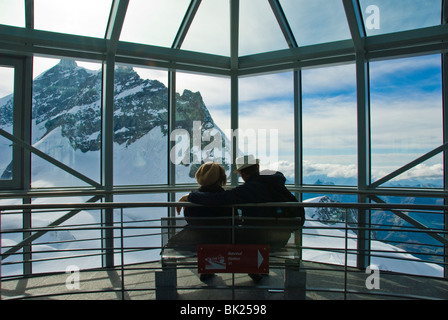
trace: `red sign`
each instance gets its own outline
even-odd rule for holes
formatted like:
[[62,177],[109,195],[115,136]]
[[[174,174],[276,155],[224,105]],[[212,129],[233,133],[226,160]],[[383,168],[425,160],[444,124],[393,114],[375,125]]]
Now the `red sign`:
[[215,245],[211,244],[209,245],[198,245],[197,249],[198,257],[198,273],[265,273],[269,273],[269,245]]

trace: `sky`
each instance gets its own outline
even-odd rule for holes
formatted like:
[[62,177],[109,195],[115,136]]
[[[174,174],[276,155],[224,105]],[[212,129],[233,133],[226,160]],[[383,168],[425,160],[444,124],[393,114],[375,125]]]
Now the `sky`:
[[[372,174],[378,177],[399,167],[441,144],[441,102],[440,57],[436,55],[371,63],[372,143]],[[356,99],[354,65],[303,70],[304,161],[306,170],[344,177],[352,175],[356,170]],[[241,128],[278,130],[279,159],[283,169],[292,172],[293,108],[292,72],[242,78],[239,83],[240,123]],[[121,35],[121,40],[170,47],[190,0],[131,0]],[[342,3],[338,0],[280,0],[299,45],[304,45],[348,39],[350,35]],[[112,0],[82,0],[72,1],[50,0],[35,0],[35,28],[103,38]],[[368,35],[374,35],[440,24],[441,0],[359,0]],[[240,0],[240,33],[239,56],[283,49],[287,47],[267,0]],[[203,0],[181,48],[229,56],[230,46],[229,1]],[[176,90],[181,93],[185,89],[200,92],[216,123],[223,129],[230,127],[230,80],[225,78],[178,73]],[[0,5],[0,23],[23,27],[23,1],[1,0]],[[167,75],[165,71],[136,68],[141,76],[167,83]],[[36,76],[58,62],[58,59],[36,58],[34,72]],[[440,159],[419,167],[419,172],[428,171],[428,175],[440,172]],[[0,67],[0,96],[5,95],[4,72]],[[98,63],[77,62],[81,66],[95,70],[101,68]]]

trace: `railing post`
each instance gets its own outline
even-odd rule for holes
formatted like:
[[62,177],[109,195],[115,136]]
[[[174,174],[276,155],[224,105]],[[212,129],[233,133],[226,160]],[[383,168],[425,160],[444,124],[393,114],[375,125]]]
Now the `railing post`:
[[348,238],[348,208],[345,208],[345,246],[344,255],[345,257],[344,262],[345,260],[344,269],[344,300],[348,299],[347,298],[347,280],[348,260],[348,243],[349,245]]
[[1,299],[1,294],[2,288],[1,284],[2,280],[2,254],[1,256],[2,248],[2,227],[1,220],[2,216],[2,212],[0,209],[0,301]]
[[121,257],[121,296],[122,300],[125,300],[125,295],[124,268],[124,225],[123,216],[124,218],[123,212],[123,208],[120,208],[120,232],[121,240],[120,238],[121,244],[121,251],[120,249]]
[[[442,55],[442,97],[443,132],[443,144],[448,143],[448,55],[445,51]],[[444,190],[448,193],[448,175],[447,171],[448,163],[448,152],[446,149],[443,153],[443,178]],[[444,0],[442,3],[442,24],[448,24],[448,1]],[[446,244],[444,247],[444,278],[448,280],[448,266],[447,268],[448,260],[448,247]],[[448,213],[445,209],[444,214],[444,231],[448,233]],[[448,206],[448,197],[444,197],[444,204]]]

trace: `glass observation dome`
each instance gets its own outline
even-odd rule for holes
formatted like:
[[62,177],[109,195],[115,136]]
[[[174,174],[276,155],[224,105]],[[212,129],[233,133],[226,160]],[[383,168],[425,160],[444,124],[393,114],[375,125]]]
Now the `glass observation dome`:
[[[87,268],[122,262],[125,255],[132,262],[146,261],[147,256],[127,254],[120,257],[104,244],[113,245],[117,230],[110,233],[103,228],[116,227],[116,221],[137,221],[146,228],[176,214],[170,204],[198,186],[194,175],[200,165],[210,160],[222,164],[227,173],[227,189],[244,183],[235,172],[235,158],[250,153],[259,159],[261,168],[283,172],[288,189],[303,203],[308,203],[308,235],[303,234],[303,260],[364,268],[373,263],[388,271],[446,279],[448,175],[447,80],[448,1],[440,0],[94,0],[0,0],[0,213],[13,210],[14,214],[2,214],[2,256],[5,263],[18,257],[17,267],[5,265],[2,270],[11,275],[65,270],[66,264],[40,258],[43,246],[68,251],[68,241],[83,239],[72,246],[78,250],[94,248],[102,252],[95,258],[80,258]],[[162,207],[138,208],[120,215],[117,208],[57,208],[57,214],[47,207],[43,215],[32,205],[134,203],[169,203]],[[30,240],[30,227],[63,226],[66,222],[99,224],[93,235],[84,230],[45,232]],[[313,237],[320,232],[316,225],[340,230],[324,234],[324,239],[345,252],[324,254]],[[141,249],[154,236],[127,229],[130,247]],[[401,266],[384,256],[400,251]],[[311,206],[324,202],[334,207],[324,212]],[[339,209],[337,203],[350,204],[351,208]],[[413,268],[417,258],[425,268]],[[60,240],[64,243],[53,246],[52,241]]]

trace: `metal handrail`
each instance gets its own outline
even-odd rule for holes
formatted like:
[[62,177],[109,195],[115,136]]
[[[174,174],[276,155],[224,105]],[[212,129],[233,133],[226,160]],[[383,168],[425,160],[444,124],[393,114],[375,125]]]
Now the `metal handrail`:
[[[109,209],[153,207],[166,207],[170,208],[177,207],[196,207],[202,205],[189,202],[106,202],[102,203],[50,203],[28,204],[14,204],[0,205],[0,211],[13,210],[51,209]],[[233,207],[237,208],[244,207],[288,206],[317,207],[328,207],[358,209],[364,209],[368,210],[383,209],[425,210],[432,211],[448,211],[448,205],[411,204],[376,203],[362,203],[340,202],[330,202],[326,203],[312,202],[266,202],[262,203],[248,203],[242,204],[222,205],[225,207]]]
[[[0,205],[0,212],[10,210],[31,210],[36,209],[40,210],[51,209],[56,209],[60,210],[65,209],[86,209],[115,209],[151,207],[165,207],[169,208],[178,207],[193,207],[202,205],[186,202],[109,202],[101,203],[90,202],[86,203],[72,203],[62,204],[58,203],[38,204],[26,204],[4,205]],[[372,210],[379,209],[394,210],[398,209],[405,210],[420,210],[441,211],[448,212],[448,205],[398,204],[376,203],[353,203],[331,202],[326,203],[290,202],[268,202],[266,203],[254,203],[227,205],[225,207],[241,208],[242,207],[269,207],[285,206],[320,207],[335,207],[335,208]],[[448,240],[438,235],[439,232],[435,233],[430,229],[425,229],[430,236],[434,237],[439,241],[448,245]],[[48,226],[51,228],[43,228],[39,231],[43,232],[50,231],[55,226]],[[16,248],[16,251],[27,244],[27,240]],[[36,239],[32,236],[30,242]]]
[[[0,210],[5,214],[21,214],[21,210],[42,210],[42,214],[49,210],[55,210],[84,209],[88,210],[111,209],[119,209],[123,212],[124,208],[161,207],[171,208],[176,207],[192,207],[201,205],[184,202],[143,202],[123,203],[116,202],[112,203],[71,203],[59,204],[55,203],[41,204],[1,205]],[[325,203],[294,203],[290,202],[282,203],[277,202],[273,203],[257,203],[232,205],[229,207],[252,207],[275,206],[300,206],[313,208],[324,207],[334,207],[338,208],[372,210],[378,209],[387,210],[395,209],[408,210],[424,210],[436,214],[447,214],[448,206],[440,205],[421,205],[399,204],[370,203],[366,204],[354,203],[339,203],[335,202]],[[0,233],[52,231],[101,230],[111,229],[115,230],[150,229],[159,229],[162,225],[152,225],[140,226],[126,225],[126,222],[114,221],[113,225],[107,226],[96,223],[52,226],[51,228],[46,227],[24,228],[5,230]],[[123,247],[123,241],[128,235],[121,233],[114,235],[114,239],[122,239],[122,244],[112,248],[101,248],[105,251],[98,250],[100,248],[79,249],[68,250],[62,249],[53,252],[63,253],[72,251],[76,254],[51,258],[35,257],[27,262],[42,262],[63,259],[81,258],[94,255],[105,256],[107,249],[114,254],[124,254],[128,252],[161,249],[157,246],[145,247]],[[351,248],[347,246],[339,247],[328,246],[324,248],[304,245],[300,245],[301,250],[312,250],[325,251],[345,254],[345,264],[347,265],[347,257],[363,253],[373,257],[382,257],[391,259],[387,250],[378,250]],[[427,254],[428,258],[419,259],[422,263],[426,262],[440,265],[446,268],[447,263],[443,256],[434,253]],[[345,239],[350,238],[346,230],[363,230],[372,231],[391,230],[389,226],[373,228],[365,226],[349,226],[346,220],[345,227]],[[401,227],[394,230],[404,232],[419,232],[436,233],[446,237],[447,232],[442,230],[434,229],[405,228]],[[344,230],[343,223],[335,226],[327,226],[320,228],[325,230],[337,229]],[[161,234],[143,233],[145,234],[131,236],[160,236]],[[397,259],[408,261],[413,260],[405,257],[393,257]],[[303,230],[305,235],[307,230],[317,228],[304,226]],[[444,261],[433,261],[430,257],[438,257]],[[420,254],[405,250],[399,253]],[[46,251],[32,251],[36,254],[44,254]],[[25,262],[23,261],[4,263],[4,265]],[[345,290],[343,294],[352,294],[351,290]],[[333,235],[312,235],[326,237]],[[34,243],[38,246],[43,243]],[[52,244],[59,243],[55,240]],[[122,269],[127,268],[122,264]],[[100,240],[100,238],[88,240]],[[14,255],[24,254],[21,252]],[[364,291],[359,294],[366,294]]]

